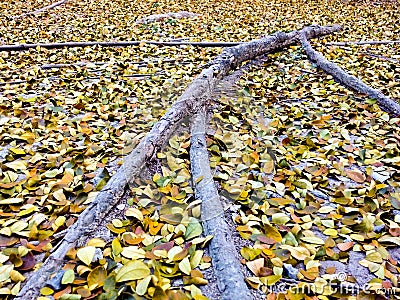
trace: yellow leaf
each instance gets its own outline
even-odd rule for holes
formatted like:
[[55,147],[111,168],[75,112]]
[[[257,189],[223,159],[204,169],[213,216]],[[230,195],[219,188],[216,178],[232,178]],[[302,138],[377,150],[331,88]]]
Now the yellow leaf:
[[188,275],[190,275],[191,269],[192,271],[189,260],[186,256],[179,264],[179,269],[184,273]]
[[92,290],[98,287],[99,287],[103,286],[104,282],[107,277],[107,273],[103,266],[99,266],[90,272],[87,278],[88,286],[90,290]]
[[265,224],[264,228],[266,237],[271,239],[275,241],[276,242],[280,242],[282,241],[282,237],[278,230],[276,228],[269,224]]
[[148,276],[143,279],[144,280],[138,281],[136,288],[136,293],[140,296],[142,296],[147,292],[148,286],[152,277],[151,275]]
[[299,260],[303,260],[311,256],[311,255],[308,249],[304,247],[295,247],[288,245],[281,245],[280,248],[289,250],[291,254],[295,259]]
[[53,294],[54,292],[51,288],[47,287],[42,287],[44,288],[40,289],[40,293],[45,296],[48,296]]
[[202,175],[198,177],[195,181],[196,185],[198,183],[202,180],[203,180],[204,176]]
[[112,250],[114,255],[117,256],[123,251],[123,249],[120,242],[116,237],[112,242]]
[[68,284],[73,283],[74,279],[75,279],[75,275],[73,270],[72,269],[68,269],[63,275],[61,283],[64,284]]
[[301,240],[311,244],[324,245],[325,243],[321,238],[315,237],[302,237]]
[[13,269],[15,267],[11,264],[7,265],[0,266],[0,283],[5,281],[9,279],[10,275],[10,273]]
[[96,248],[93,246],[89,246],[82,248],[77,251],[77,257],[83,262],[87,265],[90,265],[94,257]]
[[5,164],[5,166],[6,166],[11,169],[16,170],[26,170],[26,163],[23,161],[19,160],[17,161],[13,161]]
[[143,215],[141,211],[136,208],[128,208],[125,213],[126,216],[129,217],[133,217],[139,220],[139,221],[143,221]]
[[6,199],[0,200],[0,205],[7,204],[15,204],[20,203],[24,200],[21,198],[10,198]]
[[105,247],[106,244],[102,239],[98,238],[94,238],[90,240],[89,240],[87,244],[87,246],[91,246],[98,247],[102,248]]
[[133,280],[142,279],[150,275],[150,269],[141,261],[129,261],[129,262],[119,269],[117,274],[116,275],[116,282],[132,281]]

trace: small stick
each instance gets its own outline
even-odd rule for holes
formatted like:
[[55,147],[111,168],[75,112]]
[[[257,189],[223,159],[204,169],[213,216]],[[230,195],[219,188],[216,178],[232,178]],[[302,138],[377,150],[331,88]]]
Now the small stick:
[[145,40],[141,41],[124,41],[94,42],[73,42],[51,43],[24,44],[16,45],[4,45],[0,46],[0,52],[7,51],[24,51],[29,49],[33,49],[38,47],[48,49],[55,49],[77,47],[89,47],[93,46],[110,47],[120,47],[137,46],[141,44],[146,44],[162,46],[180,46],[187,45],[199,47],[229,47],[236,46],[243,43],[241,42],[187,42],[157,41],[150,41]]
[[69,0],[61,0],[57,2],[34,11],[22,14],[14,17],[14,19],[17,19],[22,17],[39,13],[49,9],[51,9],[58,6],[63,4],[67,2]]
[[339,42],[330,42],[325,45],[332,46],[339,46],[358,45],[378,45],[385,44],[400,43],[400,40],[384,40],[380,41],[357,41]]

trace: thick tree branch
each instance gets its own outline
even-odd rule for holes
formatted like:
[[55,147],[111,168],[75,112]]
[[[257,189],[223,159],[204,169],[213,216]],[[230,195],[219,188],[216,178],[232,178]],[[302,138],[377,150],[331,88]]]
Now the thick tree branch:
[[313,38],[329,34],[340,30],[340,26],[311,26],[298,31],[293,31],[288,33],[278,32],[259,40],[241,44],[235,47],[227,48],[215,59],[210,67],[204,70],[198,76],[158,122],[154,126],[148,134],[126,158],[123,164],[112,177],[100,193],[79,217],[75,224],[70,227],[60,244],[43,264],[40,270],[32,274],[18,295],[16,299],[22,300],[36,299],[39,291],[53,274],[60,270],[64,257],[70,248],[75,246],[80,238],[84,238],[98,226],[108,210],[116,205],[120,200],[128,183],[139,176],[145,164],[157,151],[163,147],[175,130],[180,121],[191,116],[205,106],[213,97],[212,91],[219,81],[233,69],[239,66],[244,62],[257,56],[289,46],[298,42],[298,34],[303,34],[308,38]]
[[371,98],[377,99],[379,106],[385,111],[395,116],[400,116],[400,104],[390,98],[386,96],[379,90],[374,89],[364,83],[358,78],[351,75],[341,68],[335,64],[329,61],[321,54],[313,49],[309,42],[304,34],[300,34],[300,40],[303,47],[309,59],[317,64],[317,66],[323,70],[327,73],[331,75],[340,83],[344,85],[349,88],[361,93],[367,94]]
[[195,186],[195,194],[196,198],[202,201],[201,215],[206,236],[207,235],[213,235],[210,245],[209,250],[213,262],[213,266],[217,279],[218,286],[221,293],[221,299],[231,300],[232,299],[252,299],[251,293],[247,287],[241,267],[233,241],[230,227],[226,221],[224,215],[224,211],[211,172],[205,133],[206,127],[206,114],[204,108],[195,117],[191,129],[191,141],[190,156],[192,179]]

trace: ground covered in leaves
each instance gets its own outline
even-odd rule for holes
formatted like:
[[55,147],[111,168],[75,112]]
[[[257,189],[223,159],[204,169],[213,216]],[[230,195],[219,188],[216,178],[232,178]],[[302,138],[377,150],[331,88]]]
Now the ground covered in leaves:
[[[208,134],[208,146],[214,175],[229,218],[236,229],[235,242],[240,253],[249,286],[259,290],[255,297],[301,299],[355,298],[398,297],[400,229],[400,120],[381,111],[373,100],[345,89],[310,63],[298,45],[283,52],[272,54],[261,64],[250,68],[235,85],[223,81],[210,111],[211,119]],[[39,48],[21,52],[0,52],[0,294],[3,299],[15,296],[31,272],[39,268],[45,257],[123,162],[123,158],[149,130],[207,63],[220,52],[221,48],[159,47],[144,44],[123,48],[86,47],[51,50]],[[400,100],[400,44],[337,46],[327,44],[333,41],[368,40],[400,40],[398,2],[312,1],[226,1],[92,1],[73,0],[41,14],[15,17],[47,5],[52,1],[6,1],[0,3],[0,44],[76,41],[142,40],[247,41],[278,31],[290,31],[316,22],[321,25],[342,24],[344,31],[314,42],[315,47],[329,59],[394,99]],[[144,176],[133,182],[126,198],[107,219],[105,232],[69,252],[65,266],[41,291],[42,299],[151,299],[216,299],[219,293],[213,289],[212,259],[206,253],[210,238],[203,235],[199,203],[194,201],[189,162],[189,136],[186,123],[151,164]],[[169,19],[141,24],[134,22],[151,14],[182,11],[200,13],[200,17],[188,19]],[[334,288],[345,283],[346,290]]]

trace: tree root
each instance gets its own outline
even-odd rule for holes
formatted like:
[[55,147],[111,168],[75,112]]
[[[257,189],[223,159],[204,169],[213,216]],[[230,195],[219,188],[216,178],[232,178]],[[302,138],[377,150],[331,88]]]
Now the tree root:
[[14,19],[17,19],[22,17],[31,15],[39,13],[53,8],[61,5],[67,2],[69,0],[61,0],[57,2],[34,11],[22,14],[14,17]]
[[213,235],[209,249],[210,254],[213,260],[213,266],[217,279],[218,286],[221,293],[221,299],[231,300],[232,299],[252,299],[251,294],[245,283],[245,278],[240,265],[239,259],[236,255],[236,250],[230,232],[230,228],[224,217],[224,210],[220,201],[217,189],[214,182],[210,167],[205,134],[206,126],[206,115],[205,110],[201,110],[195,117],[191,129],[191,140],[190,157],[192,178],[195,186],[195,197],[202,201],[201,215],[206,236],[207,235]]
[[145,23],[158,21],[163,20],[169,18],[177,19],[184,18],[194,18],[202,15],[198,14],[185,11],[180,11],[176,13],[174,13],[174,12],[162,14],[151,15],[137,21],[136,22],[137,24],[141,24]]
[[304,50],[310,60],[316,63],[318,67],[334,77],[338,82],[349,88],[358,92],[366,94],[370,97],[376,99],[380,107],[385,111],[395,116],[400,116],[400,104],[390,98],[386,96],[379,90],[374,89],[364,83],[356,77],[351,75],[341,68],[335,64],[329,61],[321,54],[313,49],[311,45],[304,34],[300,34],[299,37]]
[[[259,40],[241,44],[235,47],[227,48],[215,59],[210,67],[202,71],[200,75],[190,84],[186,90],[140,142],[136,147],[126,158],[123,164],[111,178],[103,189],[81,214],[74,225],[69,227],[63,239],[49,256],[40,269],[29,278],[16,298],[20,300],[36,299],[39,293],[40,288],[44,286],[51,276],[60,270],[65,256],[69,249],[75,246],[97,228],[108,211],[118,203],[124,194],[127,185],[135,178],[139,176],[146,163],[163,147],[174,132],[180,121],[195,114],[213,98],[213,89],[224,76],[247,60],[251,60],[257,56],[289,46],[298,42],[298,35],[302,34],[307,38],[313,38],[329,34],[340,30],[340,26],[310,26],[298,31],[293,31],[288,33],[278,32]],[[208,220],[206,211],[204,217]]]

